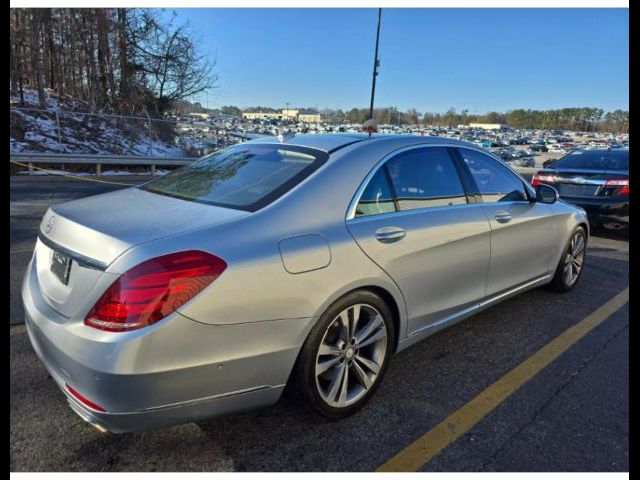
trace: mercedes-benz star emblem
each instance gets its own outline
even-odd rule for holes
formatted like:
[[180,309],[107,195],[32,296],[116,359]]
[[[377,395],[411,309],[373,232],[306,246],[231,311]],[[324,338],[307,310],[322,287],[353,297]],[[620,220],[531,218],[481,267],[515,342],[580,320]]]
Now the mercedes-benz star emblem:
[[50,233],[54,225],[55,220],[55,216],[51,216],[46,225],[45,231],[47,234]]

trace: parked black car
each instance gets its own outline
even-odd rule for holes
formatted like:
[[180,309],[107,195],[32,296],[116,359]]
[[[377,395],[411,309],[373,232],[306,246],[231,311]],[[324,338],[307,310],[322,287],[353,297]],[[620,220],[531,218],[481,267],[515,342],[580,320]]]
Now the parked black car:
[[546,145],[542,144],[532,144],[529,148],[535,152],[548,152],[548,149]]
[[602,224],[615,228],[628,227],[629,217],[629,149],[576,150],[555,161],[548,167],[535,174],[532,180],[533,186],[543,183],[554,186],[558,190],[561,199],[584,208],[592,225]]

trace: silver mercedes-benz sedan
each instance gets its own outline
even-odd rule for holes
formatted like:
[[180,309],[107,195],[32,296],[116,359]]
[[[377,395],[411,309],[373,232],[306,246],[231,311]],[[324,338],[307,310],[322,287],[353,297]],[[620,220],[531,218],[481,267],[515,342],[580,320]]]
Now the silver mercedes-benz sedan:
[[276,403],[288,385],[316,412],[328,418],[346,417],[362,407],[380,383],[392,355],[441,329],[513,295],[545,284],[558,293],[571,290],[580,278],[590,229],[584,210],[561,201],[553,187],[542,184],[535,189],[499,159],[469,143],[435,137],[332,134],[259,139],[227,148],[140,186],[55,205],[48,210],[41,223],[37,243],[22,288],[27,330],[35,351],[65,395],[73,411],[101,430],[120,432],[191,421]]

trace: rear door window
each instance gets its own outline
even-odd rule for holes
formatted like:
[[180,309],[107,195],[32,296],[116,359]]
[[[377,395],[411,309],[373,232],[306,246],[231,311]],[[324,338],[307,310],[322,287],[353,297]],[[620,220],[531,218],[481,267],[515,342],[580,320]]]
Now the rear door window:
[[450,206],[467,203],[467,197],[452,158],[446,148],[438,147],[429,147],[409,150],[401,153],[390,159],[376,172],[363,192],[356,207],[355,216],[362,216],[432,207]]
[[395,212],[396,210],[394,199],[391,192],[386,173],[384,168],[380,168],[372,178],[362,194],[356,207],[355,216],[360,216],[373,215],[377,214]]
[[446,148],[440,147],[429,147],[431,148],[415,149],[404,152],[389,160],[386,165],[399,210],[409,210],[427,207],[434,207],[458,205],[467,203],[466,195],[453,161]]

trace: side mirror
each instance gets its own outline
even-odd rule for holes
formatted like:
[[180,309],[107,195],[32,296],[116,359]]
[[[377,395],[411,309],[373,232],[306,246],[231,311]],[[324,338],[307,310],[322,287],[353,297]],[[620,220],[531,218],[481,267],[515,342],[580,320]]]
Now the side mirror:
[[545,184],[539,184],[536,188],[536,201],[541,203],[548,204],[552,204],[556,202],[559,198],[559,194],[557,190],[553,187]]

